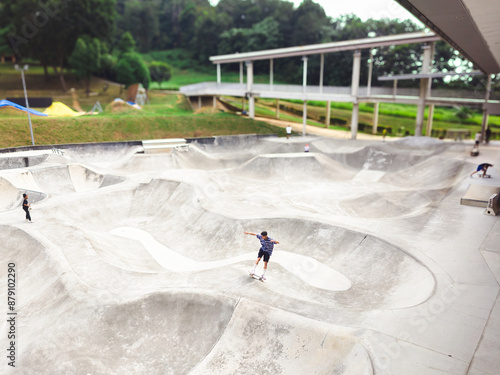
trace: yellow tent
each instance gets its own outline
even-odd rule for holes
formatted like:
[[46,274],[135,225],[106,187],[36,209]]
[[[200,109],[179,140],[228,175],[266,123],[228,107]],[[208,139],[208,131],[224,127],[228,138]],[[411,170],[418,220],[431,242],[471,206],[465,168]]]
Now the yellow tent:
[[72,109],[61,102],[53,102],[53,104],[49,107],[47,108],[42,112],[50,116],[66,117],[70,117],[83,115],[86,113],[84,112],[77,112]]

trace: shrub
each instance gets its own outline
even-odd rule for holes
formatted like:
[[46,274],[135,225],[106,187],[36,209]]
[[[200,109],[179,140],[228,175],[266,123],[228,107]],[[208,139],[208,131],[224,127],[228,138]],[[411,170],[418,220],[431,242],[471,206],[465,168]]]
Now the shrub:
[[164,62],[158,61],[153,61],[148,65],[149,71],[150,76],[153,82],[157,82],[161,87],[161,82],[167,81],[171,79],[172,73],[172,67],[168,64]]

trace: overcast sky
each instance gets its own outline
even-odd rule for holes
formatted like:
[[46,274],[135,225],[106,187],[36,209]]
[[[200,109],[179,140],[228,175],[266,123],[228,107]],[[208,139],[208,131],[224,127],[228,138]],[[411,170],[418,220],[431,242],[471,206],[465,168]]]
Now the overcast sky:
[[[396,19],[414,19],[414,17],[405,9],[394,0],[346,0],[342,1],[336,0],[313,0],[322,6],[328,16],[336,18],[341,15],[353,13],[363,20],[370,18],[377,19],[383,18]],[[303,1],[301,0],[286,0],[293,2],[296,7]]]
[[[335,18],[341,15],[353,13],[363,20],[370,18],[377,19],[385,18],[394,19],[411,19],[416,20],[414,17],[394,0],[313,0],[322,6],[328,16]],[[302,0],[287,0],[295,4],[295,8],[299,6]],[[218,3],[218,0],[210,0],[211,4],[214,5]]]

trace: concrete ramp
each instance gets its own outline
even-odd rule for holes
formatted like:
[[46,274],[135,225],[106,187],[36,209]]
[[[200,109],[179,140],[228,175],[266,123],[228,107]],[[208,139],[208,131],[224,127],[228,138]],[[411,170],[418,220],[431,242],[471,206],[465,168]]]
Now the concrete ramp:
[[[464,147],[418,137],[392,142],[365,142],[298,137],[284,138],[232,137],[200,140],[187,150],[163,154],[135,154],[143,149],[122,144],[115,154],[112,148],[70,145],[49,155],[40,165],[26,167],[19,159],[19,168],[0,169],[0,255],[5,263],[0,269],[0,300],[4,300],[4,318],[8,308],[8,263],[16,264],[16,367],[11,374],[145,374],[194,375],[274,374],[366,375],[379,374],[430,375],[478,373],[495,374],[500,365],[497,354],[500,343],[495,325],[499,311],[498,264],[499,220],[458,204],[469,184],[498,185],[498,173],[492,168],[492,178],[468,178],[476,161]],[[263,282],[249,276],[261,245],[256,238],[243,232],[259,233],[265,229],[277,241]],[[480,151],[493,165],[500,164],[499,143],[491,142]],[[19,203],[24,190],[31,196],[33,223],[26,223]],[[484,186],[468,191],[465,198],[486,201],[493,191]],[[5,318],[0,324],[0,331],[7,332],[11,324]],[[311,146],[311,153],[302,152],[305,141]],[[264,271],[262,261],[255,269],[260,276]]]
[[[34,310],[43,300],[33,300],[27,307],[28,313],[21,318],[24,323],[23,331],[30,333],[24,336],[24,350],[21,354],[22,362],[17,365],[23,369],[23,373],[52,374],[189,374],[191,369],[204,359],[218,341],[232,316],[235,302],[230,298],[184,291],[179,292],[157,293],[126,301],[109,301],[105,307],[98,302],[102,295],[87,293],[88,301],[80,301],[64,291],[59,283],[52,286],[49,302],[58,307],[56,311],[47,308]],[[57,348],[58,360],[53,362],[46,348]],[[35,325],[35,312],[45,317]],[[94,303],[89,302],[93,295]]]
[[239,303],[223,335],[209,354],[190,374],[194,375],[245,374],[304,374],[371,375],[373,371],[369,354],[359,341],[348,330],[300,317],[243,299]]
[[[243,230],[257,232],[263,228],[270,228],[272,237],[282,241],[273,254],[273,274],[281,282],[265,284],[271,294],[277,294],[295,299],[327,298],[342,304],[393,308],[411,306],[426,300],[433,291],[434,282],[429,269],[396,246],[360,232],[318,222],[291,218],[253,219],[234,219],[204,209],[199,202],[200,193],[194,186],[181,182],[155,179],[148,183],[139,185],[135,191],[112,192],[73,200],[73,204],[89,207],[81,213],[64,207],[52,208],[49,214],[76,221],[86,244],[90,244],[92,252],[100,257],[101,261],[123,270],[152,274],[183,275],[207,274],[229,268],[237,269],[241,280],[231,282],[236,291],[247,287],[248,269],[254,261],[259,244],[253,237],[243,235]],[[414,283],[421,283],[418,292],[405,294],[401,291],[411,290]],[[64,241],[55,236],[54,241],[64,248]],[[60,237],[61,228],[56,231]],[[400,295],[397,300],[392,295]]]
[[424,208],[432,202],[422,194],[411,191],[409,192],[374,193],[357,198],[340,202],[340,207],[347,215],[352,216],[372,218],[389,217],[400,217],[413,213],[420,208]]
[[300,152],[302,153],[265,154],[260,155],[252,159],[234,171],[238,175],[244,176],[250,178],[278,180],[281,181],[301,181],[322,180],[339,181],[353,178],[354,172],[336,161],[330,159],[326,156],[321,154]]
[[37,155],[27,156],[6,156],[6,154],[0,154],[0,170],[9,169],[13,169],[29,167],[37,165],[42,163],[47,160],[48,154]]
[[54,166],[43,168],[35,168],[16,176],[14,175],[6,177],[20,188],[27,188],[31,190],[43,192],[49,194],[64,194],[74,192],[82,192],[94,190],[124,181],[125,177],[102,174],[78,164],[69,164],[71,165]]
[[423,190],[449,188],[461,181],[470,173],[470,165],[464,161],[456,160],[447,158],[443,158],[439,156],[433,156],[424,161],[402,170],[384,175],[380,180],[380,182],[400,187],[410,187],[414,189]]
[[156,171],[160,168],[165,169],[174,169],[178,167],[173,154],[134,154],[128,157],[113,163],[112,168],[127,173],[137,173],[152,172]]
[[488,206],[489,198],[494,194],[500,194],[500,187],[498,186],[483,185],[475,184],[471,184],[468,188],[463,197],[461,198],[460,203],[462,205],[472,206],[485,208]]
[[8,209],[12,208],[20,203],[21,196],[17,188],[8,181],[0,177],[0,210]]
[[[9,261],[15,261],[21,276],[17,284],[18,290],[22,290],[18,316],[23,332],[18,365],[25,373],[62,374],[86,372],[111,374],[132,373],[209,374],[299,373],[363,375],[372,373],[370,357],[353,331],[281,311],[244,299],[238,299],[225,294],[194,291],[184,288],[127,297],[113,295],[106,291],[90,287],[72,271],[73,264],[69,264],[28,233],[16,228],[1,226],[2,255]],[[46,348],[57,348],[59,361],[49,360],[52,355]],[[0,291],[0,297],[6,299],[6,288]],[[6,269],[1,269],[0,274],[4,278]]]

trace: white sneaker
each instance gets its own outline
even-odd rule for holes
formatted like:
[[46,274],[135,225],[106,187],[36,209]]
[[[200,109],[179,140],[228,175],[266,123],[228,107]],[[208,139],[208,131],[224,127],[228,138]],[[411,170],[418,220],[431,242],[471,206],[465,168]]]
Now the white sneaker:
[[264,275],[263,275],[259,278],[262,280],[266,280],[266,279]]

